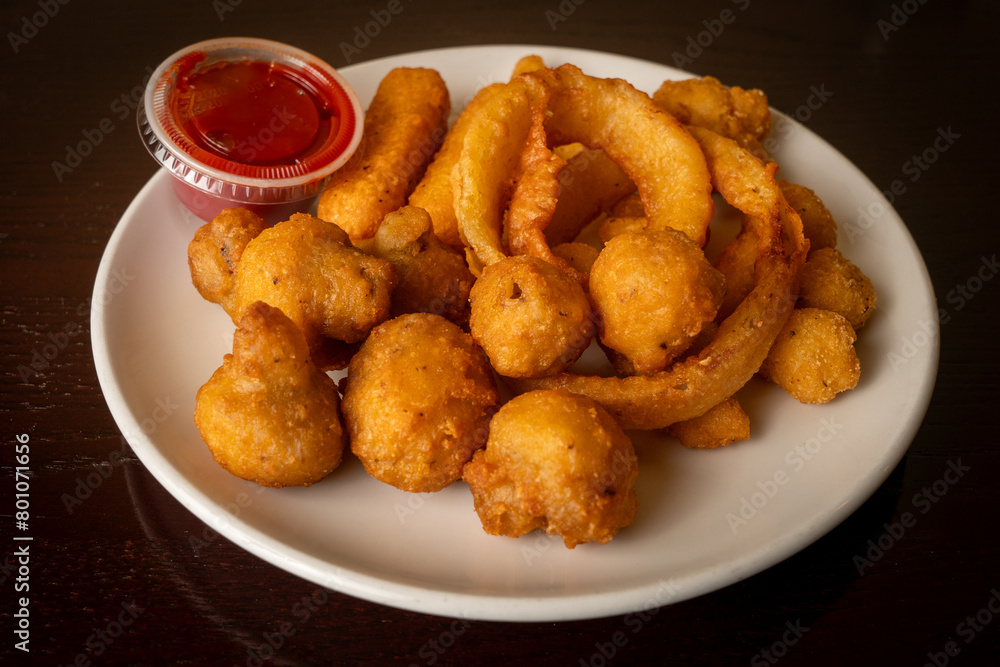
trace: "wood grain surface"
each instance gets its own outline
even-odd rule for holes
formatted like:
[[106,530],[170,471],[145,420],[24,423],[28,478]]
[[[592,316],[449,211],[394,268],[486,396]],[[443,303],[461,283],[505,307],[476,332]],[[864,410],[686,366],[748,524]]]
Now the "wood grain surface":
[[[998,453],[997,214],[996,54],[997,4],[983,1],[903,0],[804,3],[728,0],[711,3],[607,2],[596,0],[485,3],[398,1],[403,9],[356,53],[343,47],[387,2],[212,0],[146,3],[106,0],[15,0],[0,8],[1,31],[0,262],[2,268],[0,550],[0,656],[5,664],[248,665],[709,664],[856,665],[994,665],[1000,654],[1000,457]],[[772,106],[793,114],[817,86],[830,92],[829,99],[803,122],[847,156],[881,189],[906,185],[893,203],[922,251],[947,322],[942,324],[940,368],[933,400],[907,455],[869,501],[833,531],[791,558],[745,581],[694,599],[635,615],[562,623],[470,622],[397,610],[317,587],[266,563],[214,533],[163,490],[129,449],[105,405],[91,354],[89,300],[101,254],[124,209],[156,169],[136,133],[134,109],[143,79],[164,57],[188,43],[224,35],[260,36],[291,43],[340,66],[383,56],[442,46],[522,43],[580,47],[643,58],[767,91]],[[19,593],[15,535],[16,445],[20,433],[30,437],[30,590]],[[886,533],[928,488],[934,501],[903,534],[888,541]],[[30,654],[16,649],[18,597],[30,596]],[[942,129],[958,137],[922,168],[913,166]],[[96,471],[101,479],[70,513],[62,499]],[[955,460],[968,469],[940,495],[932,490]],[[879,556],[860,574],[855,559],[883,538]],[[66,149],[90,137],[93,149],[72,166]],[[735,20],[715,23],[727,9]]]

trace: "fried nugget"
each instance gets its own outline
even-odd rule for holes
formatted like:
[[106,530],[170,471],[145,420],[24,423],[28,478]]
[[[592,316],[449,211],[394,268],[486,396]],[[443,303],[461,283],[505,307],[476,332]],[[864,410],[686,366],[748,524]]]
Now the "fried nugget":
[[319,199],[317,216],[346,230],[353,241],[373,237],[385,215],[401,207],[422,177],[426,167],[438,149],[446,134],[450,103],[447,87],[437,71],[421,68],[396,68],[389,72],[380,84],[365,117],[363,144],[343,168],[335,172]]
[[463,467],[475,451],[485,445],[489,421],[499,405],[499,396],[490,367],[470,336],[442,317],[431,314],[407,314],[377,326],[351,361],[344,387],[343,414],[352,450],[373,477],[409,492],[438,491],[459,478]]
[[416,312],[438,314],[464,328],[469,318],[469,295],[474,279],[462,254],[453,248],[444,244],[433,232],[431,219],[427,212],[415,206],[406,206],[386,216],[376,233],[371,251],[377,256],[393,263],[397,270],[399,281],[392,295],[392,316]]
[[313,360],[323,368],[329,368],[323,356],[324,337],[352,344],[362,340],[373,326],[384,320],[390,314],[391,294],[397,282],[397,273],[392,263],[363,253],[351,246],[346,234],[336,226],[306,214],[294,214],[292,218],[264,231],[248,244],[237,267],[235,301],[238,313],[255,301],[263,301],[282,310],[303,332],[310,347],[317,356]]
[[804,235],[810,243],[810,254],[822,248],[835,247],[837,243],[837,223],[830,212],[815,192],[807,187],[784,180],[779,180],[778,184],[787,202],[799,215],[802,221]]
[[795,309],[779,334],[760,370],[761,376],[779,385],[799,402],[816,404],[830,402],[837,394],[856,387],[860,376],[860,364],[853,345],[856,339],[855,331],[847,319],[836,313],[815,308]]
[[525,254],[506,258],[485,268],[470,292],[471,308],[470,327],[472,335],[488,356],[493,367],[500,375],[511,377],[538,377],[558,373],[573,364],[588,346],[594,331],[594,314],[585,292],[578,282],[543,260]]
[[676,437],[684,447],[695,449],[710,449],[728,445],[737,441],[747,440],[750,436],[750,419],[735,398],[731,397],[709,409],[705,414],[698,417],[673,424],[667,429],[670,434]]
[[634,488],[638,473],[637,461],[631,441],[608,413],[592,400],[563,390],[538,390],[517,396],[504,405],[492,419],[486,449],[477,451],[462,473],[472,491],[475,509],[486,533],[516,538],[536,528],[561,537],[568,549],[587,542],[606,543],[633,520],[639,503]]
[[810,253],[804,268],[800,284],[798,306],[819,308],[836,312],[848,319],[855,331],[864,326],[876,307],[876,294],[870,279],[855,265],[843,256],[837,249],[829,247]]
[[708,76],[680,81],[665,81],[653,95],[654,101],[685,124],[705,128],[733,140],[760,157],[763,153],[759,143],[770,131],[771,117],[766,95],[760,90],[725,86],[715,77]]
[[321,480],[339,465],[344,445],[343,432],[338,411],[338,392],[334,381],[312,363],[305,337],[295,324],[278,309],[257,301],[245,310],[234,335],[233,352],[225,356],[223,364],[197,392],[194,422],[216,461],[233,475],[269,487],[308,486]]
[[652,373],[663,369],[688,348],[703,327],[715,317],[725,290],[725,277],[711,266],[698,245],[681,232],[669,228],[655,231],[629,232],[614,236],[600,253],[591,270],[589,286],[599,325],[601,343],[626,356],[638,373]]
[[236,267],[247,244],[268,227],[263,219],[245,208],[224,209],[212,220],[199,227],[188,247],[188,261],[192,282],[202,297],[211,302],[219,304],[235,321],[240,313],[235,312],[234,295]]

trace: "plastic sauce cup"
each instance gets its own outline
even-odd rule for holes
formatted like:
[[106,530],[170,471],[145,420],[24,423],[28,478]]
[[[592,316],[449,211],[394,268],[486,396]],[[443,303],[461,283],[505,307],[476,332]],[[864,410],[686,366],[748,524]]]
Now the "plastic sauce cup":
[[354,91],[332,67],[312,55],[288,45],[261,39],[235,37],[209,40],[188,46],[166,59],[153,73],[138,111],[139,130],[144,143],[155,160],[173,175],[174,190],[183,204],[198,217],[208,222],[224,208],[245,207],[271,223],[287,219],[292,213],[308,210],[332,174],[350,158],[361,143],[364,113]]

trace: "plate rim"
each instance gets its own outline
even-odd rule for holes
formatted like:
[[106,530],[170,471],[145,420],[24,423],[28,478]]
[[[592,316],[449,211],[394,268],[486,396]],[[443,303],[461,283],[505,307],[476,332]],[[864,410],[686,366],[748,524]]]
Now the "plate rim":
[[[567,591],[541,597],[518,594],[487,595],[419,586],[338,566],[296,549],[285,547],[264,532],[227,513],[221,522],[217,504],[175,468],[140,427],[115,378],[105,323],[110,314],[101,297],[111,275],[113,260],[144,200],[159,188],[170,188],[170,174],[159,168],[138,192],[120,218],[104,250],[95,280],[91,308],[91,342],[99,383],[113,418],[141,462],[167,491],[198,518],[246,550],[281,569],[328,588],[377,603],[433,615],[493,621],[565,621],[607,617],[647,607],[650,600],[663,604],[675,603],[726,587],[761,572],[796,554],[832,530],[866,502],[900,462],[919,430],[933,394],[940,355],[940,337],[934,337],[920,385],[907,402],[914,418],[903,423],[891,446],[884,449],[876,464],[850,492],[844,502],[812,523],[800,526],[736,560],[723,562],[684,577],[683,586],[675,587],[671,578],[668,597],[659,599],[665,583],[661,578],[658,586],[646,584],[611,590],[582,593]],[[386,56],[355,63],[337,70],[383,66],[402,59],[411,60],[432,54],[445,55],[459,51],[536,51],[570,58],[575,54],[623,60],[680,72],[676,67],[621,54],[582,48],[532,44],[495,44],[441,47]],[[906,224],[879,192],[883,205],[895,217],[922,272],[923,285],[936,309],[936,298],[924,258]],[[841,158],[853,170],[854,176],[878,192],[868,177],[840,151],[794,119],[782,114]],[[294,551],[297,562],[289,560],[289,550]]]

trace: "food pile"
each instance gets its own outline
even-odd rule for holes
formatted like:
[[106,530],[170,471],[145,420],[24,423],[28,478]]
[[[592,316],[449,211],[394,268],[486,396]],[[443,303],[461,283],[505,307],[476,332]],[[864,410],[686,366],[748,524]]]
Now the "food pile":
[[[626,430],[664,430],[686,447],[710,449],[750,438],[750,419],[733,395],[758,373],[804,403],[825,403],[859,382],[856,333],[873,313],[876,300],[870,280],[836,249],[837,224],[813,190],[776,178],[778,168],[761,147],[772,120],[763,92],[726,86],[712,77],[665,83],[651,96],[618,79],[595,79],[571,64],[549,69],[536,55],[519,61],[510,81],[483,87],[451,125],[448,88],[436,71],[396,68],[383,79],[366,115],[364,144],[321,194],[316,215],[298,214],[271,227],[243,208],[227,210],[198,230],[188,250],[192,281],[203,297],[223,307],[237,326],[232,352],[197,394],[195,422],[216,461],[234,475],[267,486],[314,485],[340,464],[346,446],[374,478],[409,492],[435,492],[461,479],[470,485],[474,508],[488,534],[517,537],[537,528],[561,537],[569,549],[586,542],[606,543],[635,517],[638,460]],[[741,216],[740,232],[706,255],[717,206]],[[609,373],[577,374],[574,364],[595,341],[609,361]],[[347,370],[338,387],[326,371]]]

